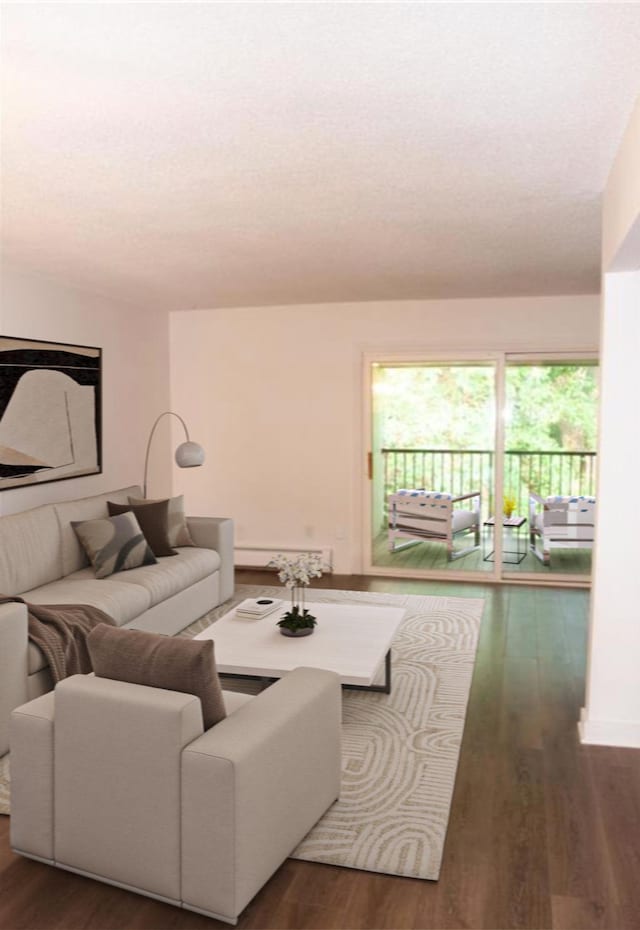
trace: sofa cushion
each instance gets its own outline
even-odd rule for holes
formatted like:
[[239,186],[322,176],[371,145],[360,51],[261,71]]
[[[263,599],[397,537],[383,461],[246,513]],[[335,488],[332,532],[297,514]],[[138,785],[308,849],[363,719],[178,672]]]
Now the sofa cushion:
[[12,596],[62,577],[62,566],[60,546],[60,532],[55,511],[53,505],[47,505],[24,512],[5,516],[0,519],[0,592]]
[[48,661],[44,654],[33,642],[29,641],[28,644],[28,654],[27,658],[28,666],[28,674],[31,675],[43,669],[48,668]]
[[161,500],[139,504],[121,504],[111,501],[107,502],[108,512],[110,516],[118,515],[129,511],[133,512],[153,553],[156,557],[171,556],[178,554],[170,545],[168,516],[169,500]]
[[134,630],[117,629],[106,624],[98,624],[87,637],[87,644],[95,675],[100,677],[195,695],[201,702],[204,728],[207,729],[226,717],[225,705],[215,663],[213,641],[168,637],[158,634]]
[[58,577],[66,576],[88,565],[89,561],[71,526],[71,521],[80,522],[107,517],[107,499],[120,503],[127,503],[129,495],[140,495],[140,488],[135,486],[125,488],[81,499],[53,504],[59,525],[62,553],[62,562],[61,571]]
[[124,576],[120,574],[101,580],[96,579],[92,568],[86,568],[65,578],[23,593],[22,597],[27,603],[44,604],[88,604],[102,610],[110,616],[118,626],[124,625],[146,611],[151,605],[151,599],[148,591],[141,586],[124,584],[119,580]]
[[[97,580],[93,568],[86,568],[68,577],[26,592],[22,596],[27,603],[41,604],[45,605],[77,603],[87,604],[97,607],[112,617],[118,626],[126,624],[144,613],[151,605],[149,593],[142,586],[124,585],[113,579]],[[28,650],[28,674],[31,675],[47,667],[48,662],[38,647],[29,641]]]
[[189,548],[178,549],[178,556],[160,559],[157,564],[134,569],[117,576],[124,583],[143,586],[150,596],[153,606],[175,595],[218,570],[220,566],[220,557],[213,549]]

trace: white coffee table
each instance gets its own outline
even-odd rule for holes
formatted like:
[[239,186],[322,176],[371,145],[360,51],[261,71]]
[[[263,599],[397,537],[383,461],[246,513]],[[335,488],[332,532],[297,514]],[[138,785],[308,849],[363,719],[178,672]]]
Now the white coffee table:
[[[318,621],[313,635],[297,638],[283,636],[276,625],[285,608],[257,621],[236,618],[233,609],[194,638],[214,640],[216,663],[220,675],[239,678],[275,679],[300,666],[316,667],[334,671],[340,676],[343,687],[358,690],[367,690],[391,693],[391,643],[406,613],[405,608],[329,603],[310,603],[305,605]],[[375,682],[384,666],[384,680],[382,684]]]

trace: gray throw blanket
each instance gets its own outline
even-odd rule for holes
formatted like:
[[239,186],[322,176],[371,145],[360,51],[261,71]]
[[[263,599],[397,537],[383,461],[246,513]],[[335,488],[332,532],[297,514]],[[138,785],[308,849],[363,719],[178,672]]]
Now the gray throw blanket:
[[104,623],[115,626],[115,621],[108,615],[96,607],[81,604],[44,606],[26,603],[23,598],[0,595],[0,603],[16,602],[26,604],[28,611],[28,635],[30,640],[39,647],[48,660],[54,683],[74,674],[85,674],[92,671],[92,665],[86,643],[86,638],[93,628],[100,623]]

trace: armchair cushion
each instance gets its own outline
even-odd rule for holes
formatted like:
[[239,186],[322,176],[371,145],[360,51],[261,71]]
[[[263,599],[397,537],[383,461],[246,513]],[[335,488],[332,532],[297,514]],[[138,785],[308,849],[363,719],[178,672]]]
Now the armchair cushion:
[[195,695],[201,702],[204,728],[207,729],[226,717],[225,704],[215,663],[213,640],[203,641],[184,638],[172,638],[149,632],[110,627],[100,623],[89,635],[87,642],[95,675],[102,678],[106,678],[173,691]]

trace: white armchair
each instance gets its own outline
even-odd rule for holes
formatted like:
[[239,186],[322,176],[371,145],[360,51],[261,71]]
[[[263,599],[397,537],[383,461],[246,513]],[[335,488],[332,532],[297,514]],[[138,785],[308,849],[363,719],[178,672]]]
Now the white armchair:
[[[448,493],[419,489],[402,489],[389,496],[389,550],[393,552],[419,542],[430,541],[442,542],[446,545],[448,560],[453,560],[464,556],[477,549],[480,544],[481,498],[479,490],[454,496]],[[454,537],[473,532],[473,545],[460,549],[454,549]],[[404,539],[409,541],[398,544],[397,539]],[[455,507],[462,502],[469,502],[464,506]]]
[[192,695],[97,677],[76,675],[58,684],[56,690],[14,710],[11,721],[12,783],[11,844],[15,852],[231,923],[338,796],[340,781],[340,733],[341,691],[338,677],[332,672],[300,667],[255,697],[225,691],[228,717],[204,733],[200,700]]
[[544,498],[530,491],[529,501],[530,549],[544,565],[550,565],[551,550],[561,548],[569,549],[592,548],[594,543],[596,511],[596,498],[581,496],[551,496]]

